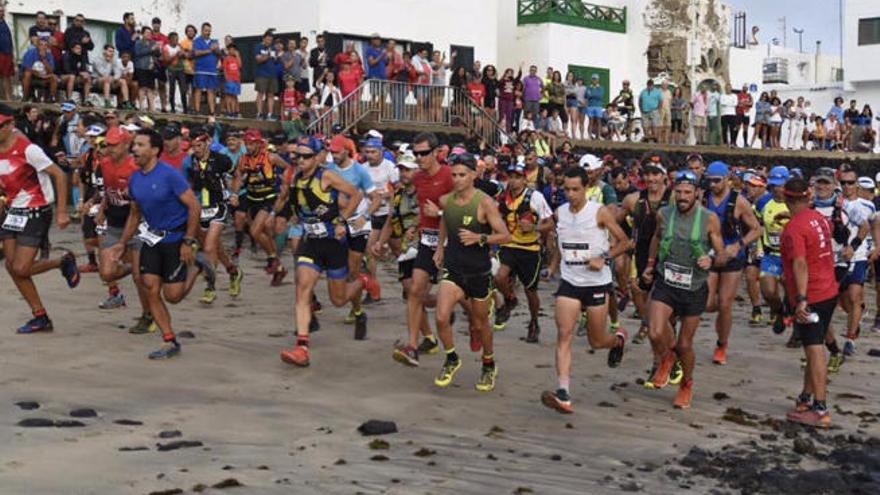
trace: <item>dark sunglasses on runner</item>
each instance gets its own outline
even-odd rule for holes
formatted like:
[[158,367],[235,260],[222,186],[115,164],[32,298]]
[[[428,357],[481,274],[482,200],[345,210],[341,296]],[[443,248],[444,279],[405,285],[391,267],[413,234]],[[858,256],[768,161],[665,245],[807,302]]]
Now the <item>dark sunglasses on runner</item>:
[[428,155],[434,151],[434,148],[428,148],[430,149],[422,150],[413,150],[413,154],[418,157],[424,157]]
[[316,156],[316,154],[314,153],[293,153],[293,156],[297,158],[298,159],[310,159]]

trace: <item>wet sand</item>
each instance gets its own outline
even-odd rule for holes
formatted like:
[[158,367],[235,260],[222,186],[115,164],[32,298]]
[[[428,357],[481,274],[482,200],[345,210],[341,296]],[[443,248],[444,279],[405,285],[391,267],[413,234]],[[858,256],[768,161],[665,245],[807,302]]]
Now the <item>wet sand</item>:
[[[242,296],[231,301],[222,276],[214,306],[200,305],[201,281],[186,301],[171,309],[176,331],[192,330],[196,338],[183,340],[183,354],[169,362],[150,362],[145,355],[160,344],[159,335],[131,335],[126,331],[140,311],[130,280],[121,284],[130,302],[128,308],[103,312],[96,307],[107,293],[96,274],[85,274],[79,288],[69,291],[58,273],[43,274],[36,280],[56,329],[52,335],[17,336],[13,330],[30,316],[5,271],[0,276],[3,346],[0,365],[0,494],[178,493],[196,490],[205,493],[618,493],[623,490],[650,493],[739,493],[721,474],[698,470],[730,444],[753,454],[759,471],[784,456],[795,455],[788,467],[797,475],[831,466],[830,451],[851,444],[833,437],[852,435],[854,448],[880,450],[863,442],[879,434],[878,358],[866,355],[869,348],[880,348],[880,338],[865,328],[857,356],[849,360],[830,386],[835,430],[817,433],[767,420],[783,420],[801,383],[800,351],[784,348],[786,337],[775,336],[767,326],[748,328],[748,304],[737,303],[727,367],[710,364],[715,338],[713,316],[702,323],[698,335],[693,409],[677,411],[671,405],[675,390],[650,391],[637,384],[650,366],[650,345],[629,346],[620,369],[607,369],[605,351],[589,354],[585,337],[576,341],[572,390],[576,414],[564,417],[540,405],[540,391],[555,388],[552,287],[542,282],[541,344],[522,343],[529,317],[521,304],[504,330],[495,334],[499,377],[496,392],[483,395],[472,388],[479,372],[479,356],[469,352],[462,322],[456,325],[458,346],[465,363],[449,390],[436,389],[432,381],[442,362],[441,354],[423,357],[420,369],[405,368],[391,360],[392,344],[405,334],[405,308],[396,279],[396,265],[382,265],[383,301],[368,306],[369,332],[367,341],[353,341],[353,327],[342,323],[348,309],[330,309],[323,282],[318,295],[325,304],[321,331],[312,336],[312,367],[298,370],[280,361],[279,351],[292,344],[293,287],[290,277],[282,288],[270,288],[260,258],[244,253],[241,262],[246,274]],[[399,433],[366,438],[355,430],[368,419],[394,420]],[[54,248],[69,247],[82,254],[78,225],[64,233],[52,232]],[[50,420],[53,427],[22,427],[18,422],[32,417]],[[880,482],[880,466],[866,466],[868,483]],[[71,410],[93,408],[97,417],[70,417]],[[623,324],[632,334],[638,329],[629,307]],[[193,442],[172,450],[158,450],[175,441]],[[25,411],[17,402],[38,402],[39,408]],[[387,448],[370,448],[376,437],[387,442]],[[795,438],[805,454],[793,453]],[[804,440],[813,442],[816,452],[811,454]]]

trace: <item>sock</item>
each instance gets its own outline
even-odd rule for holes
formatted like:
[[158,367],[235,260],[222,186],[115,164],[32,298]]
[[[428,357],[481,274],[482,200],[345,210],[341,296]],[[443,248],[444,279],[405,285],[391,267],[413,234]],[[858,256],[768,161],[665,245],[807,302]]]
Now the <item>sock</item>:
[[309,337],[307,334],[306,336],[298,335],[297,338],[296,344],[297,346],[301,346],[308,347],[309,343]]
[[172,343],[176,345],[180,345],[179,344],[176,338],[175,334],[171,333],[167,334],[163,334],[163,341],[167,343]]
[[286,230],[284,233],[280,233],[275,235],[275,239],[276,251],[279,253],[283,252],[285,247],[287,243],[288,237]]
[[485,355],[485,353],[482,357],[482,363],[483,367],[488,368],[494,368],[495,366],[494,358],[494,354]]
[[451,348],[447,350],[446,351],[446,361],[449,363],[453,363],[458,361],[459,359],[454,347]]
[[570,381],[570,377],[566,377],[560,376],[558,378],[558,388],[564,390],[567,394],[569,391]]
[[93,251],[89,251],[87,254],[88,259],[88,263],[91,265],[97,265],[96,253]]
[[235,231],[235,246],[236,250],[240,250],[242,246],[244,237],[244,232],[242,231]]
[[830,343],[825,342],[826,347],[832,355],[837,355],[841,352],[837,344],[836,339]]
[[817,399],[814,399],[812,407],[814,411],[821,413],[823,413],[827,412],[827,408],[826,401],[821,401]]
[[45,308],[41,308],[37,310],[33,310],[32,313],[35,318],[47,318],[47,312]]

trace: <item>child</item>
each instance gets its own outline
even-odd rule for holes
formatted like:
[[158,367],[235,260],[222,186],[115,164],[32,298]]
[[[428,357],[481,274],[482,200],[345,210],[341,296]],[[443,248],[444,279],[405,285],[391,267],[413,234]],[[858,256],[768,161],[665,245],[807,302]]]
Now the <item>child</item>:
[[519,132],[526,131],[535,131],[535,126],[533,120],[532,111],[526,111],[518,126]]
[[291,75],[287,75],[285,78],[285,88],[282,97],[282,120],[291,120],[292,113],[297,110],[297,106],[299,99],[298,92],[295,87],[296,83],[296,79]]
[[547,124],[547,131],[555,135],[563,135],[563,124],[561,118],[560,113],[558,109],[554,108]]
[[[122,80],[128,85],[129,91],[129,95],[136,95],[130,98],[132,99],[137,99],[138,89],[138,85],[134,78],[134,66],[130,52],[126,51],[121,53],[120,60],[122,67]],[[123,108],[135,109],[134,105],[131,101],[124,103]]]
[[234,44],[230,44],[227,48],[227,53],[223,60],[223,71],[225,79],[224,88],[224,110],[229,117],[240,117],[240,107],[238,98],[241,93],[241,60],[239,52]]
[[608,127],[611,140],[621,140],[620,132],[623,127],[625,120],[618,110],[617,106],[608,104],[606,111],[606,114],[608,122]]

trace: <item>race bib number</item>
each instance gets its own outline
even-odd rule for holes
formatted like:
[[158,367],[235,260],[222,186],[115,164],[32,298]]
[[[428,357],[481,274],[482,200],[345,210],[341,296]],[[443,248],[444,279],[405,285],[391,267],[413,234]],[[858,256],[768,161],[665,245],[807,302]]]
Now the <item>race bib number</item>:
[[95,231],[97,235],[102,236],[106,234],[107,230],[107,223],[105,222],[95,227]]
[[22,232],[27,224],[28,220],[28,216],[9,212],[7,215],[2,227],[4,230],[16,232]]
[[149,226],[145,223],[141,223],[139,226],[139,231],[136,237],[143,242],[149,246],[152,247],[162,241],[165,237],[165,233],[160,231],[156,231],[149,228]]
[[439,231],[433,230],[423,230],[421,233],[421,244],[433,248],[437,248],[439,241]]
[[369,235],[371,231],[371,224],[369,220],[363,222],[362,226],[359,229],[355,227],[355,223],[360,221],[360,219],[355,220],[349,219],[348,223],[351,235],[356,237],[360,236]]
[[329,236],[325,223],[321,222],[308,223],[304,223],[304,229],[307,235],[312,238],[325,238]]
[[691,289],[693,273],[693,269],[689,267],[685,267],[671,263],[664,263],[664,279],[666,283],[672,287],[687,289]]
[[212,220],[217,214],[219,210],[219,207],[214,207],[212,208],[203,208],[201,211],[201,215],[200,217],[202,221]]
[[100,210],[100,204],[95,204],[90,207],[88,214],[88,216],[93,217],[97,216]]
[[581,243],[562,243],[562,259],[565,264],[571,266],[584,266],[589,264],[590,257],[589,254],[589,244]]
[[776,233],[777,234],[769,234],[768,232],[768,242],[769,246],[774,247],[779,247],[780,245],[780,234]]

